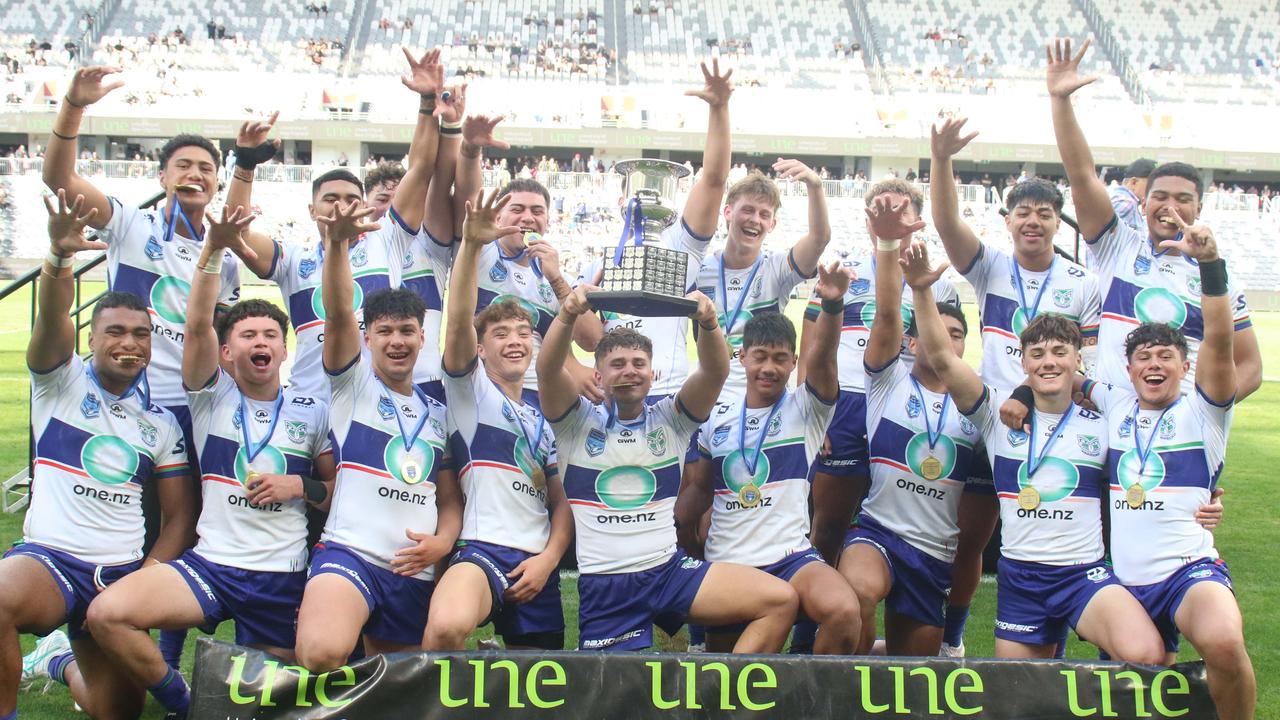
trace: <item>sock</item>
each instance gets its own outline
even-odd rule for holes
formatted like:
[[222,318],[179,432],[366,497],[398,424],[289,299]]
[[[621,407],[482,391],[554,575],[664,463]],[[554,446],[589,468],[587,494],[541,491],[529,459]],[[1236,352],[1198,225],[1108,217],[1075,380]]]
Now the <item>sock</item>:
[[970,608],[966,606],[959,606],[949,605],[946,609],[943,639],[945,643],[953,647],[958,647],[962,645]]
[[180,670],[180,665],[183,649],[187,635],[187,630],[161,630],[159,637],[159,645],[163,659],[169,667],[175,670]]
[[48,671],[50,678],[56,682],[65,686],[67,682],[65,678],[65,671],[70,664],[76,660],[73,651],[68,651],[51,657],[48,661]]
[[1063,659],[1065,656],[1067,641],[1064,639],[1059,641],[1056,647],[1055,652],[1054,659]]
[[16,708],[15,710],[7,714],[0,716],[0,720],[17,720],[18,715]]
[[689,645],[705,645],[705,626],[690,623],[688,626],[689,636]]
[[182,675],[170,668],[163,679],[148,689],[151,695],[164,707],[169,711],[185,715],[190,703],[190,694],[189,689]]
[[818,629],[818,625],[808,620],[802,620],[795,623],[788,652],[790,654],[811,654]]

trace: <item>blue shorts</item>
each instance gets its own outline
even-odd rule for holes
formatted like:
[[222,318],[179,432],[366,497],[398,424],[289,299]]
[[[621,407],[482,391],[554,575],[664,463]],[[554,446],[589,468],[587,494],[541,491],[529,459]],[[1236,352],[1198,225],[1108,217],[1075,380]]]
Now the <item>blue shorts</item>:
[[841,389],[827,432],[831,450],[830,454],[815,459],[813,469],[827,474],[844,477],[869,475],[869,455],[866,414],[866,396],[863,392]]
[[685,623],[688,612],[711,564],[687,556],[682,550],[663,565],[639,572],[611,574],[581,574],[578,583],[580,600],[579,615],[580,649],[613,651],[643,649],[652,646],[652,626],[656,624],[669,634],[674,634]]
[[420,389],[429,397],[436,400],[442,404],[446,404],[446,397],[444,387],[442,381],[437,379],[424,381],[416,384],[419,389]]
[[[757,566],[758,569],[789,583],[791,579],[800,570],[811,563],[825,563],[825,561],[817,550],[811,549],[792,553],[777,562],[763,566]],[[725,633],[729,632],[740,633],[746,628],[747,623],[736,623],[722,626],[706,626],[705,631]]]
[[1186,565],[1161,582],[1142,586],[1127,586],[1144,607],[1162,636],[1166,651],[1175,652],[1179,649],[1179,633],[1175,621],[1175,616],[1186,593],[1193,585],[1203,582],[1216,582],[1234,591],[1227,564],[1223,561],[1203,558]]
[[1103,562],[1068,566],[1056,566],[1012,560],[1001,556],[998,566],[997,580],[998,584],[995,634],[997,638],[1032,645],[1056,644],[1066,639],[1068,626],[1075,627],[1088,604],[1097,592],[1110,585],[1119,585],[1119,581]]
[[224,620],[235,620],[235,643],[242,645],[263,645],[281,648],[293,648],[296,641],[296,622],[306,580],[306,572],[272,572],[248,570],[210,562],[189,549],[178,559],[165,563],[177,569],[200,604],[205,617],[200,629],[211,635]]
[[533,553],[493,544],[474,541],[462,541],[450,560],[451,566],[461,563],[470,563],[480,568],[488,577],[492,598],[491,614],[480,624],[494,623],[495,634],[510,638],[538,633],[562,633],[565,629],[558,576],[558,572],[551,574],[541,592],[529,602],[520,604],[505,602],[505,594],[512,582],[506,575]]
[[369,617],[363,629],[364,634],[376,639],[400,645],[420,645],[423,638],[434,582],[397,575],[393,572],[370,563],[348,548],[334,543],[318,543],[314,549],[308,577],[331,573],[348,579],[363,595],[369,609]]
[[105,566],[85,562],[70,554],[37,544],[18,542],[5,553],[3,557],[24,556],[30,557],[42,563],[54,579],[63,597],[65,608],[63,621],[67,624],[67,634],[72,639],[88,636],[88,632],[83,626],[89,604],[108,586],[141,567],[142,560],[117,565]]
[[945,609],[952,582],[952,564],[940,560],[914,547],[864,513],[856,517],[856,525],[847,532],[842,550],[859,543],[870,545],[881,553],[890,572],[891,586],[885,601],[886,607],[896,613],[933,627],[945,627]]

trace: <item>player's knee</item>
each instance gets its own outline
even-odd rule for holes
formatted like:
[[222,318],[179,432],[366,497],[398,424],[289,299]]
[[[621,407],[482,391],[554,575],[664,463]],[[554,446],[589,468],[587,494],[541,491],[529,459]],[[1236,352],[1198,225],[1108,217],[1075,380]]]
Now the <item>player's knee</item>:
[[311,633],[306,635],[299,633],[296,649],[297,662],[310,671],[318,673],[333,670],[343,665],[349,657],[351,649],[343,647],[337,642],[321,633]]
[[103,637],[127,623],[130,604],[120,601],[118,594],[107,592],[93,600],[86,611],[85,626],[94,636]]
[[1116,659],[1139,664],[1154,665],[1162,665],[1165,659],[1165,652],[1163,644],[1158,635],[1148,638],[1134,634],[1122,640],[1116,649]]
[[425,632],[423,645],[425,650],[451,650],[464,648],[467,636],[475,627],[467,627],[468,623],[460,617],[453,613],[435,612],[434,607],[429,616]]
[[766,613],[784,615],[788,613],[793,616],[799,611],[799,597],[794,588],[788,583],[776,578],[770,577],[771,582],[762,587],[758,596],[764,606]]
[[858,597],[851,591],[845,592],[829,593],[820,604],[815,620],[822,625],[832,625],[847,626],[857,622],[860,618],[861,608]]
[[1242,633],[1225,628],[1221,631],[1210,633],[1194,645],[1207,665],[1227,668],[1236,666],[1249,661]]

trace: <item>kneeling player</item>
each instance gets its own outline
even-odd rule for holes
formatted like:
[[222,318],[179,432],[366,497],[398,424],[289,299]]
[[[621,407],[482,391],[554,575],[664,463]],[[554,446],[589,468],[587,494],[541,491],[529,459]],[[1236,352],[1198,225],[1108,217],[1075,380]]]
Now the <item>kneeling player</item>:
[[[281,388],[279,371],[286,354],[287,315],[263,300],[241,301],[222,318],[215,334],[214,309],[223,255],[251,218],[240,219],[238,210],[229,217],[211,225],[189,296],[182,376],[188,392],[201,468],[203,504],[197,527],[198,543],[178,559],[135,572],[109,589],[90,606],[88,625],[112,659],[172,713],[185,714],[189,700],[184,679],[166,664],[147,630],[200,628],[210,634],[225,619],[236,621],[235,641],[292,659],[296,616],[305,581],[308,504],[325,505],[333,483],[334,467],[328,439],[328,413],[324,402]],[[231,374],[219,368],[220,359],[232,366]]]
[[651,344],[647,337],[623,327],[606,334],[595,350],[596,372],[606,393],[605,405],[593,405],[576,395],[574,380],[565,367],[576,317],[591,310],[585,292],[598,289],[583,284],[565,299],[545,338],[537,363],[541,404],[555,431],[566,491],[575,521],[580,579],[580,648],[598,650],[631,650],[650,646],[654,622],[671,634],[688,619],[704,625],[748,623],[734,648],[735,652],[778,652],[784,643],[798,606],[796,592],[785,582],[753,568],[727,563],[706,563],[677,550],[674,511],[683,457],[695,430],[707,419],[728,373],[728,350],[711,301],[699,292],[689,293],[699,304],[692,317],[701,327],[697,342],[699,365],[675,396],[648,406],[644,403],[653,381]]
[[563,648],[564,626],[557,567],[572,535],[572,519],[556,469],[554,438],[539,410],[522,399],[523,379],[533,357],[532,316],[517,300],[509,299],[487,306],[472,318],[477,296],[476,268],[482,249],[514,228],[498,228],[493,220],[512,195],[494,204],[495,192],[485,204],[468,202],[462,244],[452,276],[443,365],[453,454],[466,501],[459,546],[433,595],[423,647],[428,650],[461,650],[468,635],[479,625],[492,621],[508,647]]
[[461,499],[454,471],[448,467],[445,407],[411,382],[416,359],[424,340],[422,324],[425,308],[419,296],[404,288],[379,291],[367,296],[364,306],[364,341],[371,354],[367,360],[362,356],[359,328],[352,308],[353,286],[348,250],[349,240],[377,227],[362,220],[373,211],[354,202],[336,208],[333,217],[320,219],[327,227],[322,294],[326,318],[322,361],[332,385],[331,433],[338,462],[338,478],[325,530],[314,554],[298,620],[297,657],[311,671],[329,671],[347,660],[363,633],[365,650],[370,653],[418,650],[421,646],[434,579],[434,565],[452,548],[461,524]]
[[[699,434],[700,459],[686,470],[686,486],[677,506],[678,532],[685,547],[696,553],[703,543],[697,532],[703,513],[711,508],[711,519],[703,553],[710,562],[728,561],[753,566],[790,583],[799,596],[801,612],[821,627],[812,649],[819,654],[852,654],[858,637],[860,620],[857,598],[833,567],[829,566],[809,542],[809,468],[822,446],[839,391],[836,362],[843,310],[843,299],[852,274],[837,264],[819,270],[818,294],[823,310],[806,358],[806,382],[793,394],[786,386],[797,362],[795,329],[791,321],[779,312],[752,317],[744,326],[741,358],[747,381],[745,398],[717,406]],[[707,649],[718,652],[732,648],[738,628],[707,628]]]

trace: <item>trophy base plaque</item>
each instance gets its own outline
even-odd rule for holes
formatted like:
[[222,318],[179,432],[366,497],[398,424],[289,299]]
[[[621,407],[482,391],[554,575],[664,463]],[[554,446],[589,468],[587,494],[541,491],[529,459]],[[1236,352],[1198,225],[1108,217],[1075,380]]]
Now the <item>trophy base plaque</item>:
[[697,310],[698,304],[695,300],[682,297],[673,297],[655,292],[643,291],[600,291],[586,294],[593,309],[603,311],[636,316],[653,317],[681,317],[688,316]]
[[602,290],[588,293],[587,298],[594,309],[645,317],[687,316],[696,309],[696,302],[685,298],[689,269],[689,256],[681,251],[652,245],[632,246],[622,248],[621,253],[605,259]]

